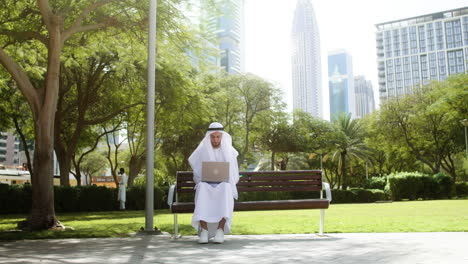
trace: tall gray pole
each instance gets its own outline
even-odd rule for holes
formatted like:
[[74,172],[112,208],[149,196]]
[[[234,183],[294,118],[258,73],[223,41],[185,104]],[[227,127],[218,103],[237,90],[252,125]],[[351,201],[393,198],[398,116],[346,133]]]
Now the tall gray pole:
[[146,142],[146,196],[145,219],[145,231],[153,231],[154,199],[154,127],[155,95],[155,76],[156,54],[156,18],[157,0],[150,0],[149,12],[148,55],[148,76],[147,99],[147,128],[146,135],[147,139]]

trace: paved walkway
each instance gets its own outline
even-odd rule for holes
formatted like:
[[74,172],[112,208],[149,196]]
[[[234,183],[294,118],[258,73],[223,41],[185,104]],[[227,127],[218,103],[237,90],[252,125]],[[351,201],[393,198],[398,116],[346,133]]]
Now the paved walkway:
[[468,263],[468,233],[362,233],[328,234],[322,237],[315,235],[270,235],[250,236],[228,235],[224,244],[210,244],[200,245],[196,243],[196,237],[190,236],[174,240],[167,235],[152,236],[150,235],[125,238],[85,239],[45,240],[33,240],[9,242],[0,242],[0,263],[211,263],[251,263],[255,264],[266,263],[337,263],[341,264],[350,263],[412,263],[448,263],[453,264]]

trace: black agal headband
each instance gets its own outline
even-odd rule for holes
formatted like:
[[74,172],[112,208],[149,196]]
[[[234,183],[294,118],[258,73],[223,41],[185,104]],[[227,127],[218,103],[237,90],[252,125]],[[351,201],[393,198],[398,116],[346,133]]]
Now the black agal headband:
[[208,131],[224,131],[224,128],[222,127],[218,127],[220,128],[208,128]]

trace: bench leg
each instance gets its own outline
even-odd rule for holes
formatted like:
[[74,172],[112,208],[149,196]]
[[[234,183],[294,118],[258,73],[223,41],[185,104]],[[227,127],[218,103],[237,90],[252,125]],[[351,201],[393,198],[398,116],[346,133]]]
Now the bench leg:
[[178,221],[177,214],[174,214],[174,239],[178,239]]
[[323,235],[324,224],[325,210],[326,209],[320,209],[320,220],[319,235]]

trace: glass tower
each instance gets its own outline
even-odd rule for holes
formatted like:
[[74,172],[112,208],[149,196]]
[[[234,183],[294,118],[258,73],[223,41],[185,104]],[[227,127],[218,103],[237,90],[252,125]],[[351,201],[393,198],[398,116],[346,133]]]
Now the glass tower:
[[356,118],[361,118],[375,110],[375,106],[374,95],[372,85],[370,80],[366,80],[364,76],[356,76],[354,79],[355,94],[356,112]]
[[330,107],[330,115],[331,119],[341,113],[351,113],[352,117],[356,117],[355,110],[355,103],[354,80],[352,66],[352,59],[350,55],[344,51],[335,51],[329,53],[328,58],[329,93]]
[[[220,52],[219,61],[216,63],[223,68],[229,73],[240,73],[244,71],[244,47],[244,0],[201,0],[202,14],[202,19],[206,25],[210,33],[214,34],[217,41],[218,48]],[[207,6],[214,3],[216,8],[209,7]]]
[[376,42],[377,46],[379,86],[379,95],[382,102],[389,98],[409,93],[414,89],[426,84],[433,80],[443,81],[449,75],[467,72],[468,66],[468,7],[461,8],[404,19],[377,24]]
[[320,41],[318,27],[312,5],[309,0],[298,0],[294,15],[292,33],[292,76],[293,98],[293,109],[300,109],[311,114],[316,117],[323,118],[322,102],[321,63]]

